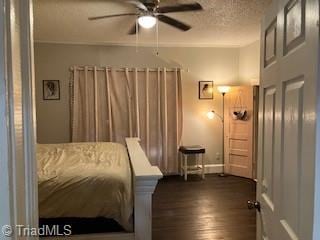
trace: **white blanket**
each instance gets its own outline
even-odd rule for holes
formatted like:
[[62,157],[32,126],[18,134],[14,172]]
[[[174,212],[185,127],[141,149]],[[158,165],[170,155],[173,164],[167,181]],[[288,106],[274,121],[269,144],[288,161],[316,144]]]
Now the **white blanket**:
[[113,219],[123,226],[125,230],[132,231],[132,213],[133,209],[132,188],[132,183],[130,165],[126,148],[120,144],[114,143],[71,143],[69,144],[41,144],[37,145],[38,176],[39,192],[39,214],[41,218],[50,218],[73,217],[85,218],[104,217]]

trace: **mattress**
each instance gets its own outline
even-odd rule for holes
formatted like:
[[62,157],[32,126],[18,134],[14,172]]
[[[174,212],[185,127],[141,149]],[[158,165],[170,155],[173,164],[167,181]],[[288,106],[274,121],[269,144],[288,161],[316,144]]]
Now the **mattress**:
[[70,143],[66,144],[37,144],[37,151],[38,173],[39,214],[40,218],[59,218],[68,217],[91,218],[102,217],[114,219],[127,231],[132,231],[132,215],[133,209],[132,182],[130,165],[126,148],[123,145],[115,143]]

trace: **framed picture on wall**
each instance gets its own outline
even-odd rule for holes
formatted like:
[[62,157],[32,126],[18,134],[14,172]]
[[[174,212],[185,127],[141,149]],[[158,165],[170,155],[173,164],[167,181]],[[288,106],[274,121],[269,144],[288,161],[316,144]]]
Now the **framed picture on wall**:
[[203,100],[207,99],[212,99],[214,98],[213,91],[213,83],[214,85],[213,81],[199,81],[199,99]]
[[60,84],[59,80],[43,80],[43,100],[60,100]]

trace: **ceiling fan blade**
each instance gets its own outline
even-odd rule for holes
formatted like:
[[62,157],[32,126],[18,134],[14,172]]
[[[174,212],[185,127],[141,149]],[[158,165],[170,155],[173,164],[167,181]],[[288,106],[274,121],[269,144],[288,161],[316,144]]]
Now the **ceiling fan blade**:
[[183,31],[187,31],[191,29],[191,26],[184,23],[173,18],[163,15],[158,15],[157,17],[159,20],[160,21],[172,26],[179,29]]
[[97,20],[101,19],[110,18],[124,16],[136,16],[140,14],[137,13],[126,13],[122,14],[118,14],[108,15],[103,16],[91,17],[87,18],[90,20]]
[[147,7],[141,2],[137,0],[126,0],[127,3],[135,5],[138,9],[146,11],[148,11]]
[[172,6],[167,6],[159,7],[157,10],[158,13],[165,13],[178,12],[195,11],[199,11],[203,10],[203,7],[198,3],[195,3],[191,4],[180,4]]
[[140,27],[138,23],[137,25],[136,22],[130,29],[128,33],[130,35],[132,35],[136,34],[136,25],[138,28],[138,33],[140,31]]

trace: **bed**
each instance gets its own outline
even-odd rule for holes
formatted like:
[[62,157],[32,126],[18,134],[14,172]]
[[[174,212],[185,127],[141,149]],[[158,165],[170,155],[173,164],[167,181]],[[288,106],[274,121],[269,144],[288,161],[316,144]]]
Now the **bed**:
[[[111,218],[118,222],[126,231],[133,233],[112,235],[108,238],[108,234],[96,236],[91,236],[90,239],[121,239],[151,240],[151,208],[152,194],[159,179],[162,175],[158,168],[151,166],[140,146],[139,139],[129,137],[126,141],[126,147],[120,144],[114,143],[78,143],[56,144],[39,144],[37,148],[39,199],[39,214],[40,218],[48,218],[77,217],[81,218],[100,217]],[[71,239],[77,239],[77,236],[72,236]],[[81,236],[81,239],[89,237]],[[60,239],[56,237],[53,239]]]
[[132,231],[132,218],[133,204],[131,172],[129,160],[126,148],[122,145],[117,143],[69,143],[67,144],[39,144],[37,148],[39,199],[39,214],[40,218],[62,218],[66,217],[83,218],[91,218],[102,217],[114,219],[127,231]]

